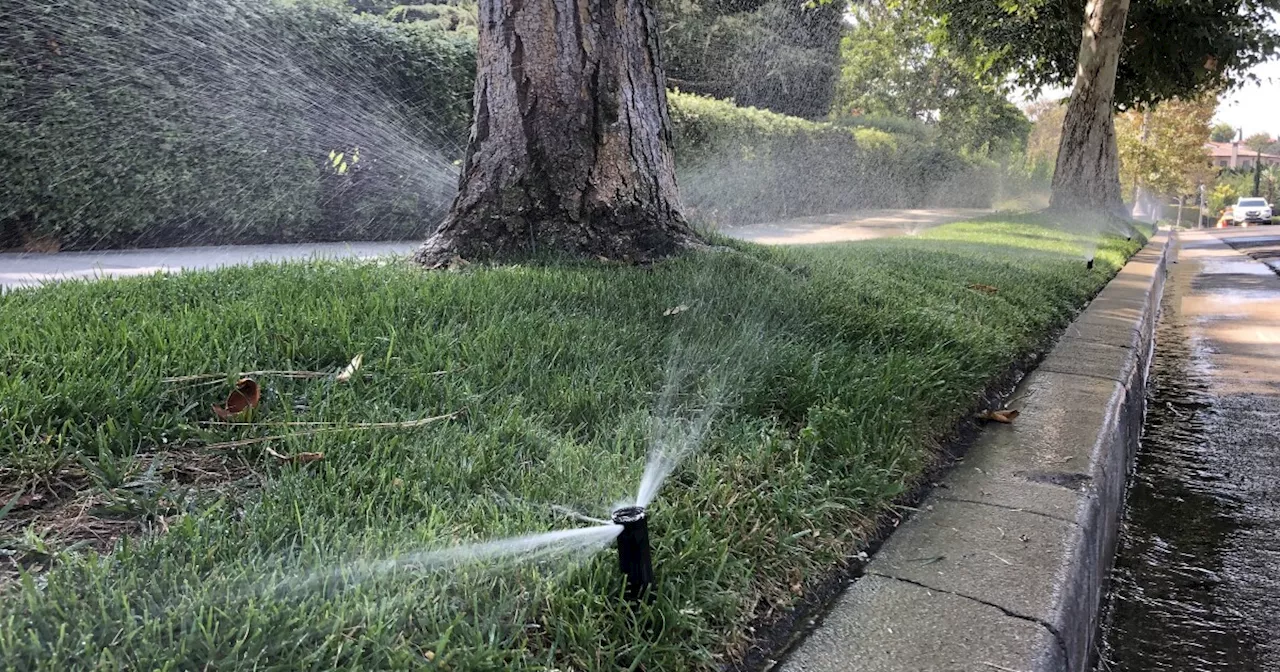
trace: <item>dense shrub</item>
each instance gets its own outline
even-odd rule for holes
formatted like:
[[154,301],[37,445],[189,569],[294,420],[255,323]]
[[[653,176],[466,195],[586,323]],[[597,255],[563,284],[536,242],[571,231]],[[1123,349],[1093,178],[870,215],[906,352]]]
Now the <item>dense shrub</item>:
[[[0,192],[0,248],[50,238],[66,249],[142,245],[410,238],[425,236],[440,218],[456,190],[456,167],[469,125],[476,42],[465,35],[358,14],[331,0],[284,3],[249,0],[34,0],[0,13],[0,162],[7,168]],[[975,165],[921,142],[870,129],[842,128],[684,94],[672,95],[678,166],[685,199],[694,217],[728,224],[857,207],[950,204],[986,205],[989,192],[975,181]]]
[[801,119],[688,94],[675,93],[670,97],[682,199],[691,216],[708,223],[725,224],[744,223],[857,208],[912,207],[935,205],[989,207],[994,189],[992,168],[929,144],[875,129],[849,127]]
[[452,161],[468,124],[475,42],[416,27],[351,15],[346,8],[310,3],[287,5],[255,0],[33,0],[7,12],[0,41],[0,158],[7,170],[0,187],[0,219],[10,240],[55,237],[68,247],[195,242],[251,242],[419,235],[426,221],[437,218],[456,188]]

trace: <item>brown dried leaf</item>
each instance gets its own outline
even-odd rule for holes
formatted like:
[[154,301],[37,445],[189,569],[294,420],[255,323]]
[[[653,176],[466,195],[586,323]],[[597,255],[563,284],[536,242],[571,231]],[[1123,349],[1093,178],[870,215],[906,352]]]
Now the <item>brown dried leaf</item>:
[[257,407],[260,401],[261,393],[259,385],[252,378],[242,378],[237,382],[236,387],[228,396],[224,408],[213,404],[212,409],[215,415],[224,420],[229,420],[240,416],[250,410]]
[[1005,409],[1003,410],[990,410],[982,412],[976,416],[978,420],[992,421],[1006,424],[1010,424],[1019,416],[1020,412],[1013,409]]
[[998,288],[993,286],[982,284],[970,284],[968,287],[973,290],[987,294],[994,295],[998,293]]

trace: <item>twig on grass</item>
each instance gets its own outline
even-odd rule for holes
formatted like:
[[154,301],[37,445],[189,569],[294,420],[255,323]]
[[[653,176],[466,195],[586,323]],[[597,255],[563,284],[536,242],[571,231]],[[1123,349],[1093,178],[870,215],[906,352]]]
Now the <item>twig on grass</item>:
[[185,383],[217,383],[233,377],[272,376],[301,379],[313,379],[334,376],[335,372],[328,372],[293,370],[260,370],[239,373],[234,376],[218,373],[200,374],[162,378],[160,382],[166,384]]
[[[335,377],[340,376],[344,371],[332,371],[328,372],[300,370],[258,370],[238,373],[233,375],[218,373],[197,374],[162,378],[160,382],[166,384],[190,383],[198,385],[210,385],[220,383],[230,378],[238,378],[258,376],[271,376],[296,379],[315,379]],[[458,369],[434,371],[426,375],[437,377],[465,371],[466,366]],[[367,376],[372,374],[362,374]]]
[[[455,418],[466,410],[462,409],[448,414],[415,420],[399,422],[357,423],[342,425],[316,427],[286,434],[256,437],[218,443],[208,444],[203,448],[210,449],[226,449],[235,448],[284,439],[308,436],[324,433],[354,430],[383,429],[410,429],[424,426],[435,422]],[[255,426],[251,423],[227,423],[248,426]]]

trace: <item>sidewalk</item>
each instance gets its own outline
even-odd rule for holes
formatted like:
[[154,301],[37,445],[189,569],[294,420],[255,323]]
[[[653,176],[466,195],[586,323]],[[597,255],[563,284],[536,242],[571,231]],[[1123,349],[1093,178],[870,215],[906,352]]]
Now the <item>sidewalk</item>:
[[[407,255],[417,248],[418,241],[384,243],[368,242],[160,248],[48,254],[26,253],[0,253],[0,290],[73,278],[120,277],[186,270],[215,268],[230,265],[305,259],[369,258],[392,255]],[[933,210],[868,211],[807,217],[778,222],[722,229],[721,233],[735,238],[766,244],[809,244],[864,240],[903,235],[946,223],[983,216],[987,210],[939,209]]]
[[912,516],[898,527],[818,625],[778,668],[787,672],[1087,672],[1098,623],[1098,612],[1116,538],[1128,470],[1141,428],[1146,367],[1166,268],[1167,234],[1161,233],[1122,270],[1071,326],[1035,371],[1025,377],[1010,397],[1011,406],[1022,414],[1011,424],[988,424],[965,456],[930,492]]

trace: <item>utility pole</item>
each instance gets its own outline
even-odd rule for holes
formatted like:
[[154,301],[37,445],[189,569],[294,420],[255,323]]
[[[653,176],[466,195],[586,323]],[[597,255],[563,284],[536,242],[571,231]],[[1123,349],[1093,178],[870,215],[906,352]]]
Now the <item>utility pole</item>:
[[1199,184],[1199,213],[1198,228],[1203,228],[1205,221],[1205,212],[1207,205],[1207,186],[1204,184]]
[[1261,146],[1258,146],[1254,169],[1254,183],[1252,195],[1255,199],[1261,195],[1260,187],[1262,168],[1262,160],[1263,154]]
[[[1143,112],[1140,134],[1140,142],[1144,149],[1147,144],[1150,130],[1151,109],[1148,105]],[[1135,190],[1133,198],[1134,210],[1136,211],[1143,207],[1142,200],[1143,190],[1141,178],[1141,171],[1139,171],[1139,175],[1135,181]]]

